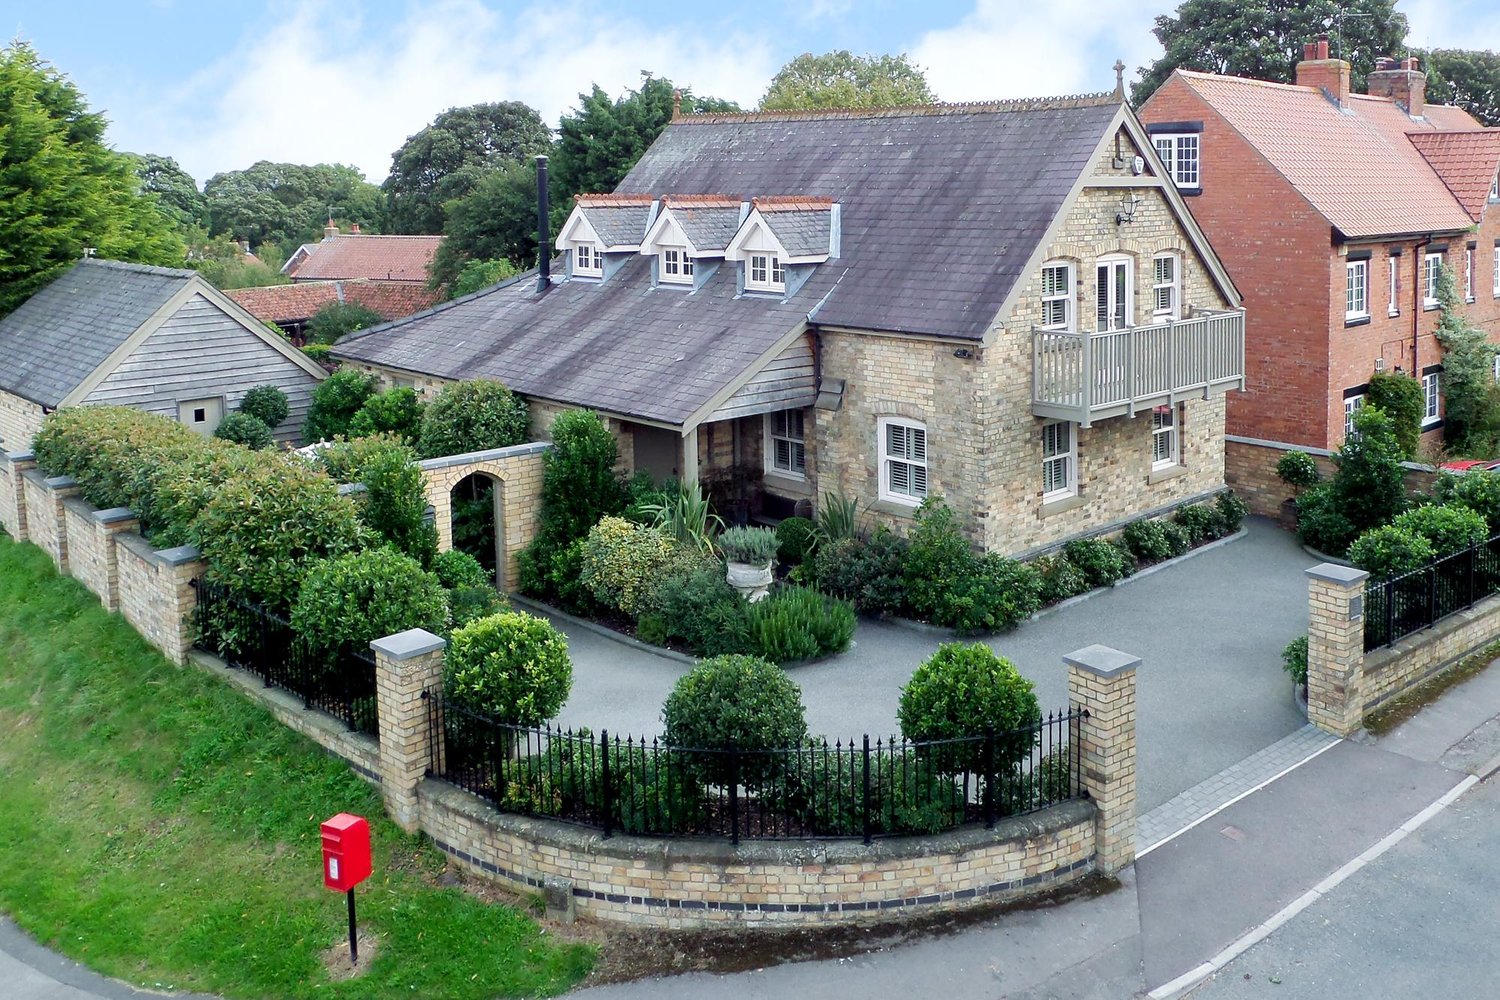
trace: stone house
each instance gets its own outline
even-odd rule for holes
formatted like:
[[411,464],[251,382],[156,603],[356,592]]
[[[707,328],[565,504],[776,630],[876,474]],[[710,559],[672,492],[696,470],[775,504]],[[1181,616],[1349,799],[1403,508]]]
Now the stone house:
[[85,258],[0,321],[0,451],[15,453],[28,450],[45,414],[62,406],[97,404],[132,406],[179,420],[203,434],[211,434],[225,414],[233,411],[246,391],[261,384],[275,384],[287,394],[291,415],[276,431],[279,440],[294,441],[324,370],[194,272]]
[[451,379],[493,377],[529,398],[542,436],[556,411],[578,405],[599,410],[619,437],[624,467],[720,484],[750,482],[749,516],[773,521],[832,492],[859,499],[868,519],[905,528],[924,497],[942,495],[976,545],[1008,554],[1026,554],[1199,499],[1223,486],[1224,395],[1243,384],[1243,318],[1238,294],[1171,182],[1119,88],[1113,95],[880,110],[784,112],[676,117],[613,194],[580,196],[557,238],[559,257],[532,273],[408,319],[348,336],[335,347],[335,358],[424,391]]
[[1138,112],[1163,159],[1171,161],[1175,182],[1244,295],[1248,316],[1246,390],[1228,400],[1228,482],[1248,492],[1257,508],[1268,513],[1287,492],[1271,471],[1286,448],[1336,449],[1344,440],[1373,372],[1399,370],[1421,378],[1425,392],[1424,445],[1440,445],[1442,420],[1442,351],[1433,334],[1437,324],[1436,282],[1440,264],[1452,270],[1466,316],[1500,344],[1500,129],[1484,129],[1462,109],[1425,103],[1425,75],[1416,59],[1382,59],[1368,78],[1367,94],[1352,93],[1350,64],[1330,57],[1326,37],[1307,45],[1293,85],[1178,70]]

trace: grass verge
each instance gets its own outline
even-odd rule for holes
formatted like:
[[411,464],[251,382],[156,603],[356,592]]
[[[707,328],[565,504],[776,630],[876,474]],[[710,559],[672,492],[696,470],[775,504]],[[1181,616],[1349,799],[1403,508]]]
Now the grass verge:
[[[57,576],[45,553],[0,535],[0,805],[0,907],[40,941],[105,974],[149,988],[200,991],[238,998],[479,998],[560,994],[579,981],[594,963],[592,948],[552,941],[528,916],[435,883],[444,861],[434,848],[386,821],[378,794],[341,763],[214,678],[170,664],[75,581]],[[377,871],[357,892],[361,927],[380,936],[380,951],[360,978],[333,982],[319,955],[347,936],[343,898],[322,888],[318,822],[341,810],[371,818]]]
[[1364,728],[1377,737],[1384,736],[1416,715],[1420,709],[1433,702],[1449,690],[1477,675],[1500,657],[1500,641],[1490,645],[1387,702],[1364,719]]

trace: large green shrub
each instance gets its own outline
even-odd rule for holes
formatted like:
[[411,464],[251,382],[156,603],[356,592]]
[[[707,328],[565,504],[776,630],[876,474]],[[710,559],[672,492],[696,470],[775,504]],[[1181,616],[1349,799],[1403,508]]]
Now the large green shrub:
[[1399,514],[1392,523],[1396,527],[1424,537],[1431,545],[1436,556],[1440,557],[1464,550],[1485,541],[1489,534],[1485,520],[1480,514],[1464,506],[1424,505]]
[[747,620],[748,652],[779,664],[809,660],[845,651],[852,640],[856,625],[855,611],[848,602],[833,598],[807,587],[789,586],[778,589],[766,598],[750,606]]
[[340,438],[317,449],[312,460],[313,465],[323,471],[337,483],[344,484],[361,482],[367,465],[378,457],[393,452],[409,455],[415,455],[396,435],[382,434],[357,438]]
[[286,420],[290,411],[287,396],[279,387],[271,384],[263,384],[252,388],[246,392],[237,408],[238,412],[257,418],[273,430]]
[[225,415],[214,432],[214,437],[237,444],[252,450],[261,450],[269,447],[274,443],[273,430],[258,418],[242,412]]
[[436,554],[437,538],[435,528],[426,521],[427,502],[424,478],[410,449],[402,447],[371,453],[361,472],[361,481],[366,488],[362,499],[357,505],[359,517],[366,526],[401,552],[412,557],[423,565],[429,565]]
[[907,599],[913,611],[921,617],[935,620],[938,610],[957,580],[970,569],[974,556],[968,541],[961,535],[953,512],[940,497],[930,497],[917,509],[915,525],[911,531],[903,569]]
[[1042,582],[1038,573],[1030,566],[991,552],[972,559],[957,575],[950,578],[932,613],[932,622],[954,629],[961,634],[1006,632],[1034,614],[1041,606]]
[[995,734],[992,760],[986,762],[983,743],[977,740],[946,747],[933,754],[941,770],[949,771],[981,771],[988,762],[1000,771],[1028,758],[1039,737],[1031,728],[1042,718],[1032,683],[1020,675],[1013,664],[981,643],[945,643],[913,673],[911,680],[902,689],[897,712],[904,738],[919,743]]
[[297,463],[285,460],[249,469],[226,480],[207,503],[193,525],[192,536],[207,561],[211,578],[280,612],[289,609],[310,566],[318,560],[362,549],[369,539],[351,502],[338,494],[333,480]]
[[374,394],[377,382],[376,377],[353,369],[343,369],[333,374],[315,388],[303,431],[303,439],[310,443],[332,440],[337,437],[348,435],[350,422],[368,399]]
[[1038,573],[1041,583],[1040,597],[1043,604],[1053,604],[1080,595],[1093,589],[1086,574],[1062,552],[1052,556],[1041,557],[1033,561],[1031,565]]
[[1129,575],[1132,569],[1123,549],[1104,539],[1095,538],[1091,539],[1077,539],[1064,545],[1063,553],[1087,578],[1091,588],[1108,586]]
[[432,571],[438,578],[442,586],[449,590],[488,586],[492,584],[493,578],[472,555],[458,550],[449,550],[436,555],[432,561]]
[[1225,533],[1223,520],[1217,509],[1212,504],[1200,503],[1182,507],[1173,516],[1173,521],[1187,533],[1191,545],[1196,546],[1222,537]]
[[534,727],[554,718],[571,691],[572,669],[566,638],[544,619],[513,610],[474,621],[453,631],[446,658],[444,687],[448,698],[463,707],[513,725]]
[[139,490],[139,513],[153,543],[160,549],[190,544],[194,536],[194,522],[226,480],[260,468],[276,471],[286,459],[273,452],[251,452],[227,444],[213,449],[192,450],[170,455],[158,455],[153,470],[141,473],[143,479],[149,478],[149,486]]
[[1297,503],[1299,540],[1315,550],[1335,556],[1342,556],[1358,533],[1353,523],[1339,510],[1332,483],[1321,483],[1303,492]]
[[673,644],[682,646],[695,655],[706,657],[745,651],[749,645],[748,632],[751,606],[727,583],[722,565],[713,562],[666,574],[645,600],[640,610],[637,637],[660,645]]
[[217,447],[176,421],[129,407],[66,407],[47,416],[32,443],[38,466],[50,476],[71,476],[77,482],[86,501],[99,508],[130,507],[140,513],[141,492],[150,489],[146,474],[155,470],[162,454],[204,453]]
[[310,344],[331,345],[349,333],[379,325],[384,321],[381,315],[368,307],[354,302],[331,302],[319,309],[307,322],[304,335]]
[[1359,531],[1391,522],[1406,506],[1402,449],[1397,439],[1390,419],[1378,409],[1367,405],[1359,409],[1354,416],[1355,433],[1349,436],[1334,457],[1337,471],[1331,483],[1332,496],[1336,509]]
[[1400,447],[1403,458],[1410,459],[1416,455],[1420,441],[1421,427],[1425,406],[1423,387],[1417,378],[1401,372],[1375,372],[1370,378],[1363,405],[1376,407],[1390,418],[1392,431]]
[[813,575],[818,587],[833,595],[851,601],[859,614],[878,615],[901,614],[906,608],[904,570],[908,545],[905,539],[882,526],[868,540],[850,537],[831,542],[821,542],[813,555]]
[[1122,534],[1123,543],[1138,560],[1144,563],[1149,563],[1161,561],[1172,556],[1172,545],[1167,535],[1165,522],[1154,520],[1140,520],[1127,525]]
[[589,533],[583,547],[582,580],[600,602],[633,617],[639,612],[642,602],[661,578],[662,570],[672,561],[678,544],[657,528],[637,525],[618,517],[604,517]]
[[1443,348],[1444,437],[1449,447],[1461,455],[1494,456],[1500,448],[1500,393],[1492,376],[1496,347],[1489,340],[1486,330],[1472,322],[1455,289],[1452,271],[1444,265],[1441,269],[1438,287],[1440,313],[1435,335]]
[[1440,476],[1434,488],[1435,499],[1441,504],[1467,507],[1484,517],[1490,536],[1500,534],[1500,473],[1484,471],[1471,471],[1459,476],[1446,473]]
[[808,734],[800,688],[776,665],[753,656],[727,655],[704,660],[679,679],[663,705],[664,738],[670,746],[698,749],[723,750],[732,747],[739,751],[736,762],[729,754],[698,755],[696,759],[703,779],[710,784],[724,784],[734,780],[754,790],[783,772],[784,757],[767,751],[787,750],[801,745]]
[[1284,648],[1281,655],[1283,668],[1298,686],[1303,686],[1307,685],[1308,665],[1309,637],[1305,634],[1288,643]]
[[414,447],[420,433],[423,416],[423,408],[414,389],[409,387],[398,387],[377,394],[367,399],[351,419],[348,426],[348,434],[354,437],[365,437],[375,434],[393,434],[405,443]]
[[[936,834],[964,823],[967,797],[962,786],[936,769],[932,757],[899,750],[870,756],[868,786],[870,832],[876,835],[909,835]],[[821,739],[811,740],[803,753],[797,755],[784,782],[787,809],[802,818],[814,835],[856,838],[865,834],[866,776],[864,758]]]
[[1219,517],[1223,533],[1229,535],[1239,531],[1249,513],[1249,505],[1237,494],[1231,490],[1226,490],[1217,496],[1214,502],[1214,508]]
[[1393,525],[1383,525],[1367,531],[1359,536],[1348,549],[1348,559],[1356,566],[1367,571],[1376,579],[1385,579],[1420,568],[1432,562],[1436,555],[1431,543],[1424,537],[1406,528]]
[[353,648],[364,653],[370,641],[416,627],[440,634],[448,630],[450,611],[447,596],[439,580],[414,560],[387,547],[312,562],[302,582],[291,615],[292,628],[315,649]]
[[428,405],[422,419],[419,446],[420,454],[426,458],[449,456],[512,446],[526,443],[530,416],[525,401],[501,383],[488,380],[470,380],[444,386]]
[[777,556],[782,563],[791,567],[800,566],[810,558],[816,546],[817,540],[817,529],[815,523],[809,519],[801,517],[788,517],[776,525],[775,532],[778,545]]

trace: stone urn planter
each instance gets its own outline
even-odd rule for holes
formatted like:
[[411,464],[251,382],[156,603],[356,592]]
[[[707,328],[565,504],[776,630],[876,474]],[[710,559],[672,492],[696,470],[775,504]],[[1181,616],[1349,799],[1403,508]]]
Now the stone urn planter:
[[770,563],[763,565],[733,561],[727,561],[726,581],[750,603],[756,603],[766,597],[773,579],[773,570]]

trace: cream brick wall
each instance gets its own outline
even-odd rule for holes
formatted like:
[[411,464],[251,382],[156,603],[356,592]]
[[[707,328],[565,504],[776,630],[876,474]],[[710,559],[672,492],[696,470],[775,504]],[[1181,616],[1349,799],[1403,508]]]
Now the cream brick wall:
[[30,450],[32,440],[41,427],[43,416],[42,406],[0,389],[0,451],[16,453]]
[[123,531],[136,531],[139,526],[138,518],[124,516],[126,511],[108,512],[117,516],[100,519],[98,511],[80,497],[71,497],[63,501],[69,557],[69,572],[99,598],[107,610],[118,611],[119,601],[117,547],[112,536]]
[[142,536],[126,532],[115,534],[121,614],[145,639],[176,664],[186,663],[194,640],[193,610],[196,606],[196,593],[190,584],[204,572],[206,565],[200,558],[174,563],[165,560]]
[[36,467],[35,459],[29,457],[15,458],[9,453],[0,452],[0,527],[16,541],[28,540],[23,473]]
[[63,515],[63,500],[79,493],[79,488],[66,478],[49,478],[39,469],[33,468],[22,473],[28,539],[49,554],[60,573],[68,573],[68,550],[65,521]]
[[510,591],[518,585],[518,554],[536,537],[540,516],[540,502],[545,444],[534,443],[479,454],[475,460],[455,462],[451,459],[435,459],[421,463],[426,486],[427,501],[433,507],[441,552],[452,548],[452,488],[470,475],[486,475],[496,482],[497,526],[503,537],[503,571],[499,586]]
[[1409,636],[1390,647],[1372,651],[1364,656],[1360,691],[1363,715],[1373,711],[1390,699],[1461,662],[1467,657],[1500,639],[1500,594],[1446,619],[1435,627]]

